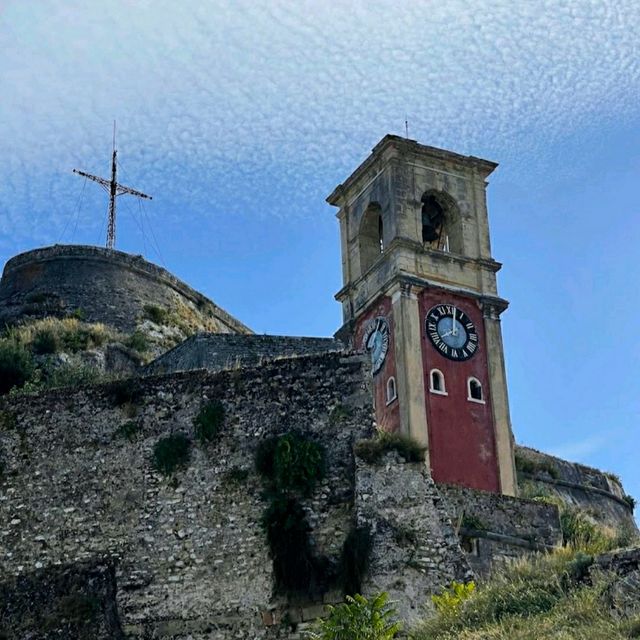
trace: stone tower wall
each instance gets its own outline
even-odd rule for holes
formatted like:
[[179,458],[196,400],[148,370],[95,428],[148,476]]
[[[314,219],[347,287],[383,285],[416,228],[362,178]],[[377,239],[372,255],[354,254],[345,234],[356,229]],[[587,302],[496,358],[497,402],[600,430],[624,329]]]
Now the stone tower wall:
[[40,317],[51,315],[62,317],[76,313],[89,322],[101,322],[127,332],[132,332],[143,315],[145,305],[153,305],[174,311],[187,319],[191,325],[213,332],[248,334],[250,330],[210,300],[165,270],[137,256],[97,247],[74,245],[56,245],[27,252],[14,257],[6,263],[0,284],[0,326],[15,323],[27,317]]

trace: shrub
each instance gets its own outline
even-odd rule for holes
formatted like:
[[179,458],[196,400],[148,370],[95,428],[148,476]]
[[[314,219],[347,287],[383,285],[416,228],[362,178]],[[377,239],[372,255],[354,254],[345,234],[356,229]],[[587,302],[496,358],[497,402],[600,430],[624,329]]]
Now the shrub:
[[183,434],[178,433],[160,439],[154,446],[152,460],[153,465],[156,470],[165,475],[171,475],[176,469],[187,465],[190,457],[190,440]]
[[435,594],[430,597],[438,613],[445,615],[450,615],[457,612],[464,601],[471,597],[475,590],[476,586],[473,581],[465,583],[453,581],[449,586],[442,590],[440,594]]
[[634,497],[628,494],[625,494],[623,498],[624,500],[629,506],[632,511],[635,509],[636,502]]
[[606,552],[616,546],[615,532],[607,529],[596,523],[585,513],[577,509],[566,507],[560,512],[560,521],[564,545],[593,554]]
[[75,319],[79,320],[83,320],[86,318],[86,314],[84,310],[80,307],[78,307],[71,312],[70,316]]
[[125,339],[124,344],[127,347],[136,351],[140,353],[147,351],[149,347],[148,339],[144,333],[137,331],[135,331],[132,335]]
[[478,516],[464,513],[462,517],[460,524],[461,528],[471,529],[475,530],[480,531],[486,530],[486,527],[483,523]]
[[423,461],[426,448],[407,436],[380,431],[376,437],[368,440],[362,440],[356,443],[355,448],[355,454],[366,462],[373,464],[378,463],[387,452],[394,451],[398,452],[407,462],[419,462]]
[[326,619],[317,621],[313,629],[308,637],[314,640],[390,640],[396,637],[401,630],[402,626],[396,619],[396,610],[388,604],[388,595],[384,592],[369,600],[362,595],[346,596],[346,602],[336,606],[328,606],[329,615]]
[[44,292],[38,292],[36,293],[32,293],[26,296],[26,302],[33,304],[40,304],[46,302],[52,295]]
[[146,304],[143,308],[144,313],[147,318],[153,322],[157,324],[166,324],[169,316],[169,314],[167,310],[157,305],[153,304]]
[[132,420],[130,420],[122,424],[117,430],[117,434],[122,437],[130,441],[135,440],[140,430],[140,427],[138,423]]
[[103,374],[98,370],[88,365],[70,364],[66,364],[51,371],[41,386],[44,388],[52,388],[73,387],[98,383],[103,379]]
[[219,433],[224,420],[224,408],[221,402],[217,401],[211,401],[203,406],[193,420],[196,438],[202,443],[212,441]]
[[516,450],[515,457],[515,463],[517,471],[527,474],[533,475],[539,473],[546,473],[552,478],[557,479],[559,476],[559,471],[557,467],[552,461],[545,458],[538,458],[534,459],[527,456]]
[[16,415],[12,412],[4,410],[0,410],[0,430],[13,430],[17,427],[17,422]]
[[276,436],[263,441],[259,445],[256,452],[256,468],[259,473],[269,480],[275,489],[281,491],[300,491],[304,493],[309,493],[324,474],[324,452],[321,446],[313,441],[295,432],[291,432],[280,436]]
[[263,514],[261,523],[266,534],[273,564],[274,576],[277,587],[286,592],[291,592],[307,590],[314,586],[317,564],[313,554],[309,538],[310,528],[303,508],[295,498],[279,494],[271,498],[269,505]]
[[36,332],[33,338],[31,345],[33,352],[38,355],[51,354],[58,352],[60,344],[57,334],[50,328],[43,328]]
[[34,366],[32,357],[25,347],[13,340],[0,341],[0,395],[5,394],[13,388],[18,388],[22,386],[31,379],[34,371]]

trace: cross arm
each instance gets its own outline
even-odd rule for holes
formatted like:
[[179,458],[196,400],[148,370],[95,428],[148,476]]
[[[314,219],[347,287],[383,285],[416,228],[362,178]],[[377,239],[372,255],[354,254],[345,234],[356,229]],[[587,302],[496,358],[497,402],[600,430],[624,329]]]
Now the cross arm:
[[110,182],[107,180],[91,174],[89,174],[80,170],[73,169],[73,172],[84,177],[96,182],[102,186],[106,188],[110,185]]
[[152,197],[148,195],[134,189],[127,187],[123,185],[117,184],[117,194],[115,195],[130,194],[142,198],[148,199],[152,200]]

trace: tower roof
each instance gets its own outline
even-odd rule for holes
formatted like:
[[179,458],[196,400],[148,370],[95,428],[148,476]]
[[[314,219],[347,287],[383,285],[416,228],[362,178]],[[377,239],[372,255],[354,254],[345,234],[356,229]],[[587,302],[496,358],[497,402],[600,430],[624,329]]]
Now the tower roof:
[[467,167],[472,166],[476,168],[484,178],[488,177],[499,164],[473,156],[467,156],[447,150],[421,144],[414,140],[390,134],[387,134],[374,146],[370,154],[353,172],[345,181],[336,187],[326,200],[330,205],[339,206],[341,193],[350,189],[362,178],[375,162],[386,157],[390,158],[401,154],[412,154],[438,160],[450,162]]

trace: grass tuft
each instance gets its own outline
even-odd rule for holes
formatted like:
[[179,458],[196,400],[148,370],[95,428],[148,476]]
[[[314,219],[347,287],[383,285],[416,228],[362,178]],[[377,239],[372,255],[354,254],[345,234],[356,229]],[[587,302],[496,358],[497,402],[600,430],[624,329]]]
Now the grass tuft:
[[190,451],[191,443],[185,434],[177,433],[160,439],[154,446],[152,457],[152,463],[155,469],[164,475],[171,475],[178,469],[184,467],[188,464],[190,457]]
[[407,436],[383,431],[379,431],[375,438],[360,441],[355,444],[355,454],[367,463],[374,464],[378,463],[387,452],[395,451],[408,462],[423,462],[426,448]]

